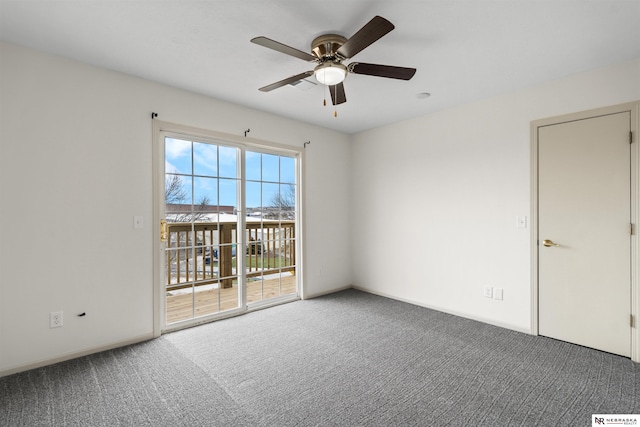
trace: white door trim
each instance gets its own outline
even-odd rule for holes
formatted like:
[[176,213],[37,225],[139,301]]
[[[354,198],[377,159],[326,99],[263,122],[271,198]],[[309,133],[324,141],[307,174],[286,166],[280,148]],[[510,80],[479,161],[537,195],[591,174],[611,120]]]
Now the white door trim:
[[631,313],[635,319],[635,323],[631,330],[631,359],[636,362],[640,362],[640,283],[639,279],[640,267],[640,240],[638,236],[638,225],[640,221],[640,214],[638,205],[640,201],[640,153],[638,137],[640,130],[640,102],[634,102],[538,120],[531,122],[531,232],[531,331],[532,335],[538,335],[538,309],[539,305],[538,292],[538,162],[538,131],[539,127],[623,112],[630,112],[633,141],[631,145],[631,221],[634,226],[634,232],[631,238]]

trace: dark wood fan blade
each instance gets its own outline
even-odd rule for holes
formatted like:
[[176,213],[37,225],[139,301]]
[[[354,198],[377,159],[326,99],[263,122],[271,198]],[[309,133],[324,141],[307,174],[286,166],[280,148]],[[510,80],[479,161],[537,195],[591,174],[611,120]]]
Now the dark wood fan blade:
[[329,86],[328,88],[330,92],[332,100],[332,105],[336,105],[347,102],[346,101],[346,96],[343,83],[342,82],[338,84],[333,86]]
[[351,58],[364,49],[394,29],[394,25],[384,18],[376,16],[364,26],[338,49],[337,54],[345,58]]
[[299,50],[268,38],[260,36],[255,38],[251,39],[251,42],[274,50],[282,53],[302,59],[308,61],[315,61],[318,59],[316,57],[308,53]]
[[355,74],[361,74],[381,77],[405,80],[410,80],[416,72],[415,68],[400,67],[365,63],[353,63],[349,65],[349,71]]
[[267,92],[289,84],[303,79],[312,75],[315,73],[311,70],[282,80],[272,84],[263,87],[258,90],[263,92]]

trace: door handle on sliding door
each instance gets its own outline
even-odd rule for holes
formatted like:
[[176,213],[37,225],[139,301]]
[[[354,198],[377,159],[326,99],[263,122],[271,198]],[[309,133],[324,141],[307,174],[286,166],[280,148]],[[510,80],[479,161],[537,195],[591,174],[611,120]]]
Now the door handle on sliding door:
[[160,223],[160,240],[161,242],[165,242],[167,240],[168,232],[168,227],[166,221],[167,220],[161,220]]

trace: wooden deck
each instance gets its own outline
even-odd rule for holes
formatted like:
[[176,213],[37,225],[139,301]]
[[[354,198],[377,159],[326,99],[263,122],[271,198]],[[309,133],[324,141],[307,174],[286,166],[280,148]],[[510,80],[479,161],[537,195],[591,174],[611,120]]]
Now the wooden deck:
[[[173,294],[167,292],[166,301],[166,323],[170,324],[179,321],[216,313],[238,307],[238,288],[235,283],[232,288],[213,289],[204,287],[200,291],[197,287],[194,294],[189,290]],[[249,303],[263,300],[283,295],[296,294],[296,276],[285,272],[280,279],[260,280],[248,281],[247,286],[247,302]]]

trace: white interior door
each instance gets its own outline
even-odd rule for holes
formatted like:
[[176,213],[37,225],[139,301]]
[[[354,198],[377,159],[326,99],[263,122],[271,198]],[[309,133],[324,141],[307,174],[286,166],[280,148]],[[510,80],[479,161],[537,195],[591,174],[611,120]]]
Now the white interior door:
[[538,333],[542,335],[629,357],[631,349],[631,335],[630,316],[631,311],[630,160],[630,112],[619,113],[539,127],[538,133]]

